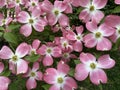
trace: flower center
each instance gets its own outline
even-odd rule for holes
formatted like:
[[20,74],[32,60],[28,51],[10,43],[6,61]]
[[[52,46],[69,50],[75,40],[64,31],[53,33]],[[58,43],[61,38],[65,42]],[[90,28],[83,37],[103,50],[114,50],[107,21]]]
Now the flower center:
[[20,0],[16,0],[16,3],[20,3]]
[[35,49],[34,51],[33,49],[30,53],[31,55],[35,55],[36,53]]
[[95,8],[92,4],[89,9],[90,11],[94,11],[95,9]]
[[32,6],[35,6],[36,5],[33,1],[32,4]]
[[96,64],[95,63],[91,63],[90,66],[93,70],[94,69],[96,68]]
[[29,23],[32,24],[34,23],[33,19],[29,19]]
[[63,56],[64,58],[68,58],[69,54],[68,53],[64,53]]
[[57,17],[58,16],[60,12],[57,10],[55,10],[54,13]]
[[47,50],[47,53],[51,53],[52,51],[49,47]]
[[65,47],[67,47],[67,43],[66,42],[62,45]]
[[33,77],[35,76],[35,72],[31,72],[30,76],[31,74],[31,77]]
[[80,40],[82,38],[80,36],[76,36],[77,40]]
[[120,34],[120,29],[118,29],[118,34]]
[[63,78],[61,77],[60,76],[57,80],[57,82],[61,84],[62,82],[63,84]]
[[99,32],[98,31],[95,35],[96,38],[100,38],[101,37],[101,33]]
[[18,59],[18,57],[16,55],[12,57],[12,60],[16,62]]
[[4,25],[6,21],[5,20],[4,18],[2,21],[2,22]]

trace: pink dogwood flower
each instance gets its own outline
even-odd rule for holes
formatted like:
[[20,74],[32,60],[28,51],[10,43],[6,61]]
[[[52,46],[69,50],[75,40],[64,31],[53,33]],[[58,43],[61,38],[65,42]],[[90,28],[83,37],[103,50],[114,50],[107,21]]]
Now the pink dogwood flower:
[[111,40],[115,43],[120,36],[120,16],[114,15],[108,15],[105,19],[105,23],[109,26],[113,27],[115,29],[115,33],[111,36],[110,37]]
[[96,23],[92,22],[90,22],[86,24],[87,29],[92,33],[90,33],[88,34],[83,37],[83,42],[84,42],[86,47],[91,48],[96,46],[96,49],[101,51],[110,50],[112,47],[112,45],[111,41],[106,37],[109,37],[113,34],[115,30],[111,27],[105,24],[102,24],[98,27]]
[[73,49],[78,52],[82,51],[83,45],[82,47],[83,36],[82,31],[83,33],[83,26],[79,26],[75,28],[77,29],[76,30],[77,34],[72,31],[68,31],[68,34],[66,35],[67,39],[71,40],[72,42],[73,40]]
[[100,9],[104,8],[107,3],[108,0],[78,0],[81,7],[85,7],[84,8],[81,12],[79,16],[79,19],[82,20],[84,21],[82,22],[88,23],[86,22],[93,21],[93,20],[97,23],[99,23],[104,16],[104,13],[103,12],[98,9]]
[[93,84],[99,85],[101,83],[107,83],[107,76],[103,69],[108,69],[112,68],[115,64],[115,61],[112,59],[110,57],[107,53],[107,55],[103,55],[99,57],[97,61],[96,60],[95,56],[91,55],[93,54],[87,53],[81,53],[79,58],[81,63],[76,66],[75,71],[75,78],[80,81],[81,81],[85,80],[88,76],[89,74],[90,80]]
[[68,76],[67,75],[70,69],[69,66],[62,61],[58,63],[57,68],[58,69],[53,68],[49,68],[45,71],[46,73],[44,75],[44,81],[47,83],[53,85],[48,89],[51,90],[62,90],[60,89],[68,90],[72,90],[77,89],[77,85],[74,79]]
[[27,55],[29,50],[29,46],[25,43],[21,43],[17,48],[14,54],[13,51],[7,46],[3,46],[1,50],[0,51],[0,58],[3,59],[9,59],[9,69],[13,72],[11,73],[18,74],[26,73],[28,69],[28,65],[26,61],[22,59],[23,57]]
[[43,61],[43,65],[46,66],[51,66],[53,64],[53,60],[52,56],[55,57],[60,57],[61,53],[61,48],[57,47],[58,46],[47,45],[43,45],[39,48],[38,52],[40,55],[44,55]]
[[36,13],[35,9],[31,14],[30,16],[29,13],[25,11],[21,11],[18,15],[17,18],[18,22],[25,24],[20,28],[20,33],[27,37],[31,35],[32,31],[32,25],[33,27],[36,31],[41,32],[44,30],[44,25],[45,27],[46,23],[44,19],[40,17],[38,13]]
[[[3,90],[7,90],[8,88],[9,83],[10,85],[10,79],[9,78],[4,76],[0,76],[0,89]],[[4,69],[4,65],[1,61],[0,63],[0,73],[2,73]]]
[[6,0],[0,0],[0,7],[1,9],[4,5],[5,7],[6,1]]
[[36,79],[37,80],[42,80],[42,75],[43,77],[42,72],[38,71],[39,69],[39,63],[37,62],[36,61],[33,65],[32,69],[30,68],[29,67],[28,72],[23,75],[23,77],[29,77],[29,78],[26,83],[26,86],[28,90],[33,89],[35,89],[37,85]]
[[114,0],[115,4],[120,4],[120,0],[115,0],[115,2]]
[[48,0],[44,0],[42,4],[43,5],[41,5],[43,10],[48,13],[47,16],[48,21],[51,26],[56,24],[57,22],[58,21],[60,25],[61,26],[68,25],[69,21],[68,17],[64,14],[63,13],[66,9],[66,7],[68,6],[64,5],[65,4],[61,1],[56,0],[54,3],[54,5]]

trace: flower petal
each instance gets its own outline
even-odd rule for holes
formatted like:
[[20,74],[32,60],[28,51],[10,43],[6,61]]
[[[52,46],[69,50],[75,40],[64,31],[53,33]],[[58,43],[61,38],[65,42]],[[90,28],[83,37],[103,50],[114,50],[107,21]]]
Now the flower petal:
[[83,37],[83,41],[85,44],[84,45],[89,48],[95,47],[97,43],[97,41],[92,33],[91,33],[89,34],[88,34]]
[[54,84],[56,79],[56,77],[58,73],[56,69],[52,68],[48,68],[48,70],[47,68],[45,72],[46,72],[44,75],[44,81],[48,83],[49,84]]
[[9,59],[14,55],[12,51],[9,47],[5,46],[4,45],[0,51],[0,58],[3,59]]
[[84,7],[88,7],[87,6],[90,2],[90,0],[78,0],[80,5],[80,6]]
[[53,49],[52,56],[56,57],[60,57],[62,52],[61,53],[61,48],[57,47],[54,47]]
[[78,41],[76,41],[73,45],[74,50],[78,52],[81,52],[83,48],[82,43]]
[[63,14],[59,17],[58,23],[59,21],[60,26],[64,26],[62,27],[67,26],[69,25],[69,20],[67,16]]
[[4,76],[0,76],[0,89],[3,90],[7,90],[8,88],[9,83],[10,85],[10,79]]
[[33,65],[33,66],[32,70],[35,71],[37,71],[39,68],[39,63],[37,62],[36,61]]
[[21,58],[28,54],[29,50],[29,47],[27,43],[21,43],[17,48],[15,54],[16,55],[20,57]]
[[59,86],[55,84],[51,86],[49,90],[60,90],[60,86]]
[[23,25],[20,29],[20,33],[27,37],[31,35],[32,31],[32,28],[30,24],[27,24]]
[[100,83],[100,82],[105,83],[107,83],[107,77],[105,72],[101,69],[96,69],[98,70],[95,70],[91,72],[90,73],[90,78],[91,82],[97,85],[101,84]]
[[37,52],[41,55],[45,55],[46,53],[47,46],[46,45],[42,45],[38,50]]
[[37,84],[34,78],[29,78],[26,83],[26,86],[28,90],[36,88]]
[[27,62],[21,59],[19,61],[18,59],[17,66],[17,74],[19,74],[26,73],[28,69],[28,65]]
[[120,0],[115,0],[116,5],[117,4],[120,4]]
[[36,79],[38,80],[42,80],[43,76],[42,72],[38,71],[36,74]]
[[100,41],[98,41],[96,48],[98,50],[104,51],[109,50],[112,48],[112,43],[111,43],[109,39],[108,41],[108,39],[103,37]]
[[46,55],[43,60],[43,65],[46,66],[51,66],[53,63],[53,59],[50,55]]
[[85,80],[88,76],[89,72],[86,68],[87,67],[83,64],[78,64],[75,69],[75,76],[74,76],[77,80],[81,81]]
[[104,8],[108,1],[109,0],[93,0],[93,5],[97,6],[96,7],[96,9],[99,9]]
[[38,49],[40,45],[41,41],[37,39],[36,39],[32,42],[32,46],[34,49]]
[[76,28],[77,34],[82,34],[82,33],[84,29],[82,25],[81,26],[77,26]]
[[100,56],[98,60],[98,64],[99,64],[101,68],[108,69],[113,68],[111,67],[115,66],[115,61],[113,59],[112,60],[108,54],[106,55]]
[[23,11],[22,11],[18,14],[17,18],[18,22],[23,23],[28,23],[28,21],[30,17],[30,16],[27,12]]
[[0,74],[4,69],[4,65],[1,61],[0,64]]

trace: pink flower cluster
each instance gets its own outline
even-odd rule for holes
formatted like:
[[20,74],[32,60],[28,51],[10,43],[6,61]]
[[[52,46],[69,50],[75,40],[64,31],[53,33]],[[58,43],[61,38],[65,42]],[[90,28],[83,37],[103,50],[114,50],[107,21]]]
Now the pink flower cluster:
[[[91,52],[84,51],[85,48],[89,49],[93,48],[97,51],[108,51],[112,49],[112,43],[116,43],[117,40],[120,36],[120,16],[115,15],[111,15],[105,16],[103,12],[100,9],[104,8],[107,4],[108,0],[62,0],[64,1],[55,0],[53,4],[48,0],[38,1],[40,0],[0,0],[0,8],[14,9],[15,12],[13,17],[7,13],[7,17],[4,13],[0,13],[0,26],[6,28],[12,23],[17,23],[21,25],[20,29],[18,30],[21,34],[27,38],[32,34],[33,30],[37,31],[38,34],[44,31],[46,26],[51,26],[51,31],[57,34],[59,30],[62,34],[61,36],[55,37],[53,41],[44,43],[38,39],[36,39],[30,44],[23,42],[19,44],[16,50],[12,50],[12,48],[8,46],[3,46],[0,50],[0,60],[1,58],[0,67],[0,73],[2,73],[4,69],[4,63],[1,61],[8,60],[9,68],[12,74],[17,75],[22,75],[23,78],[29,78],[26,82],[26,87],[28,90],[37,88],[37,81],[42,81],[52,86],[48,90],[72,90],[78,88],[77,83],[79,81],[84,81],[89,75],[90,80],[93,84],[98,85],[101,83],[107,83],[107,75],[103,69],[109,69],[115,66],[115,60],[112,59],[109,54],[103,54],[98,58]],[[71,27],[69,18],[67,15],[73,13],[73,7],[77,8],[82,7],[83,9],[77,17],[85,24],[85,28],[83,25],[75,26]],[[7,90],[9,85],[11,81],[10,78],[4,76],[0,76],[0,90]],[[81,62],[74,67],[75,72],[73,77],[69,76],[70,68],[69,61],[76,59],[80,60]],[[39,59],[32,64],[32,69],[30,66],[31,62],[28,60],[26,60],[26,56],[31,56],[34,55],[40,55]],[[41,64],[46,69],[43,71],[40,70]],[[120,4],[120,0],[115,0],[115,4]],[[101,22],[104,17],[104,20],[101,24]],[[77,54],[73,53],[76,52]]]

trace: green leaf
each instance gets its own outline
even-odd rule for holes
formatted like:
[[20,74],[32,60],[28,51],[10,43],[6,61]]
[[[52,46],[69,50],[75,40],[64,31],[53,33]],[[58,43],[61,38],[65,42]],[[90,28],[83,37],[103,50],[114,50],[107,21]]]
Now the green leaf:
[[73,77],[75,72],[76,71],[72,68],[71,68],[69,73],[67,74]]
[[2,37],[3,33],[1,31],[0,33],[0,37]]
[[4,33],[4,37],[6,41],[16,44],[18,44],[17,36],[14,34],[10,32],[6,32],[8,33]]
[[6,70],[1,73],[0,72],[0,76],[10,76],[11,72],[10,70]]
[[40,57],[41,56],[37,54],[33,54],[29,56],[26,56],[25,59],[30,62],[36,62]]
[[75,65],[76,64],[80,64],[80,60],[74,60]]
[[0,30],[4,30],[5,29],[1,26],[0,25]]
[[47,84],[45,84],[41,86],[45,89],[43,90],[49,90],[49,89],[51,85]]
[[19,25],[12,24],[8,26],[8,29],[11,30],[20,29],[18,28],[22,25],[17,24]]
[[120,6],[116,6],[112,11],[112,13],[120,13]]

